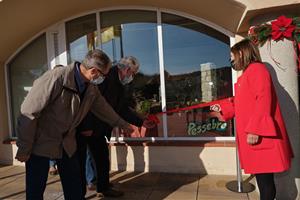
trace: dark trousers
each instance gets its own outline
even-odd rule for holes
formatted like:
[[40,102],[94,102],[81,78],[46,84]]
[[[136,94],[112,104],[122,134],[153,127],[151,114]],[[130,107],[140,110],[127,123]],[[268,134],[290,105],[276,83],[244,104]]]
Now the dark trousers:
[[[26,163],[26,200],[42,200],[43,196],[46,186],[48,176],[49,164],[49,158],[35,155],[31,154],[30,158]],[[63,189],[65,200],[81,200],[85,199],[83,195],[81,181],[80,177],[78,175],[80,170],[79,165],[78,158],[75,153],[70,159],[64,151],[62,159],[56,159],[56,161],[61,181]]]
[[83,136],[79,134],[77,134],[77,145],[81,171],[81,177],[82,181],[84,184],[82,189],[86,194],[86,179],[85,174],[86,168],[85,170],[86,164],[86,155],[87,147],[88,147],[92,156],[94,162],[95,170],[96,168],[97,185],[96,190],[97,188],[97,192],[102,192],[108,189],[109,187],[109,173],[110,169],[109,150],[108,145],[104,136]]
[[276,189],[274,181],[274,174],[272,173],[264,173],[260,174],[255,174],[256,179],[257,183],[260,193],[260,200],[274,200],[276,195]]

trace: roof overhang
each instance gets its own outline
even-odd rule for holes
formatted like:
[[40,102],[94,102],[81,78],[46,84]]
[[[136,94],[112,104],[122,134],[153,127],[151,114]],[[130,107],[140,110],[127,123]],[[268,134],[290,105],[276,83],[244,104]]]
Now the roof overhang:
[[2,31],[0,33],[0,42],[1,46],[0,51],[0,61],[5,62],[20,46],[40,32],[48,27],[65,19],[95,10],[99,10],[107,8],[118,8],[134,6],[154,8],[161,8],[180,12],[203,19],[219,26],[231,32],[235,32],[246,9],[246,5],[234,0],[211,0],[207,1],[199,0],[187,0],[183,1],[163,0],[165,1],[157,0],[91,0],[87,1],[79,0],[53,0],[49,1],[33,0],[19,1],[21,0],[3,0],[0,4],[0,22]]
[[244,35],[248,30],[250,26],[255,25],[256,25],[270,21],[275,19],[281,15],[284,15],[288,17],[300,17],[300,3],[296,3],[296,4],[283,5],[279,6],[264,8],[252,10],[247,11],[244,17],[241,22],[240,26],[238,28],[237,33]]

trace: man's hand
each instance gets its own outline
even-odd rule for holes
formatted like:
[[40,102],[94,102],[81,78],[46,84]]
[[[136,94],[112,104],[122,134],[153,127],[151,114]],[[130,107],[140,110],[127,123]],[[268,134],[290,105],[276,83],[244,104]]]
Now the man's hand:
[[147,119],[145,119],[142,126],[148,129],[154,128],[156,124],[155,123],[154,121]]
[[248,133],[247,136],[247,143],[251,145],[253,145],[257,144],[259,137],[259,136],[254,134]]
[[210,110],[216,112],[220,112],[221,110],[221,108],[219,104],[215,104],[210,106]]
[[88,131],[84,131],[80,132],[81,135],[86,136],[90,136],[94,133],[93,132],[92,130],[86,130]]
[[129,125],[131,124],[127,124],[121,127],[122,131],[122,132],[124,135],[125,136],[131,135],[129,134],[131,133],[135,130]]
[[30,155],[16,155],[15,159],[16,159],[21,162],[26,162],[30,157]]

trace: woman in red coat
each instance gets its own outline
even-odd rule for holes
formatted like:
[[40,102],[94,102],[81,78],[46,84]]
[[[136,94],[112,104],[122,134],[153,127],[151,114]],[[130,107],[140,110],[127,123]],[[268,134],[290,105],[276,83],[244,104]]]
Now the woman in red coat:
[[224,121],[235,117],[236,121],[236,133],[237,143],[240,161],[242,167],[246,173],[255,174],[260,193],[261,200],[273,200],[276,195],[276,190],[274,182],[274,173],[282,172],[288,170],[291,165],[291,160],[293,154],[278,101],[270,75],[266,67],[262,62],[257,48],[252,43],[250,40],[245,39],[231,47],[231,63],[234,70],[241,71],[242,75],[238,79],[235,85],[235,97],[229,100],[223,101],[219,104],[211,106],[211,110],[221,112]]

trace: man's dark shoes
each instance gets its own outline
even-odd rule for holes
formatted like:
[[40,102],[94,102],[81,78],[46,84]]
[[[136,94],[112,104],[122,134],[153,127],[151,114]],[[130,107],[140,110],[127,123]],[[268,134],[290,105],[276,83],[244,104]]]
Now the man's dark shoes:
[[108,185],[109,188],[113,188],[114,186],[114,184],[110,182]]
[[95,196],[103,198],[106,197],[120,197],[124,195],[124,192],[111,188],[108,189],[102,192],[97,193],[97,195]]

